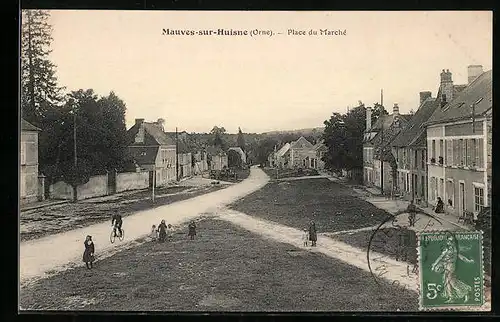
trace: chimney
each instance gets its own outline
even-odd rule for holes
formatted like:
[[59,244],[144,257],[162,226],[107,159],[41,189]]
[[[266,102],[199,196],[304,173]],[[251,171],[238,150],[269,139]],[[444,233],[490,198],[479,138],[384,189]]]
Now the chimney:
[[144,118],[136,118],[135,120],[135,124],[140,126],[143,122],[144,124]]
[[432,93],[429,91],[423,91],[419,93],[420,95],[420,104],[422,104],[427,98],[431,98],[432,97]]
[[393,115],[399,115],[399,108],[398,103],[394,103],[393,110]]
[[372,112],[372,108],[368,106],[366,109],[366,130],[364,131],[369,131],[367,130],[371,129],[371,122]]
[[468,68],[468,84],[472,83],[473,81],[483,73],[483,66],[481,65],[469,65]]
[[441,92],[441,106],[447,105],[446,104],[446,103],[451,102],[453,98],[454,87],[453,85],[452,74],[447,68],[446,71],[443,69],[440,76],[441,76],[440,88]]

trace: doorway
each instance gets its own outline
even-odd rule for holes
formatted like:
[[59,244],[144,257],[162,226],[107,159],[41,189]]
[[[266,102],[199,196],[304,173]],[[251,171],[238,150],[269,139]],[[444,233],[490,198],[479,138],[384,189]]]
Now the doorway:
[[465,210],[466,209],[465,204],[465,184],[462,182],[460,182],[459,185],[459,216],[461,216]]

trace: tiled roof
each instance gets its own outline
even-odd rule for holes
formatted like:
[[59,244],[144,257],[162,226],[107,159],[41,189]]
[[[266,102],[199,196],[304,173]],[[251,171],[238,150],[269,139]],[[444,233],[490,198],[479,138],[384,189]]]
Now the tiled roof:
[[[392,131],[387,131],[391,129],[395,119],[394,114],[384,115],[379,117],[372,128],[372,132],[377,132],[377,134],[370,140],[363,142],[366,143],[370,143],[374,145],[383,146],[389,144],[394,139],[395,135]],[[401,127],[405,127],[411,117],[411,114],[399,114],[398,119],[402,122]],[[383,135],[381,129],[384,128],[384,133]],[[382,141],[382,135],[385,137]]]
[[146,132],[150,135],[161,145],[175,145],[175,140],[173,140],[157,125],[153,123],[149,123],[143,122],[143,126]]
[[429,119],[436,109],[438,105],[435,98],[427,98],[420,106],[416,112],[409,121],[408,125],[404,131],[401,131],[399,135],[392,141],[391,145],[398,147],[404,147],[410,145],[413,141],[419,137],[421,133],[425,132],[427,130],[421,125]]
[[132,157],[138,165],[148,165],[155,164],[157,154],[159,147],[159,146],[154,147],[150,146],[131,146],[133,147],[129,147],[129,152]]
[[40,131],[42,130],[36,127],[30,123],[23,119],[21,119],[21,130],[24,131]]
[[214,146],[210,146],[206,148],[207,152],[212,155],[224,155],[225,153],[223,149],[219,147]]
[[[128,139],[131,145],[135,146],[138,145],[166,145],[170,146],[175,145],[175,139],[169,137],[156,123],[150,123],[144,122],[140,124],[136,124],[130,128],[127,132]],[[135,143],[134,139],[138,132],[141,126],[144,130],[145,134],[144,143]]]
[[308,148],[312,149],[313,148],[313,144],[311,143],[306,139],[302,136],[298,139],[298,140],[291,143],[290,146],[291,149],[304,148]]
[[471,105],[475,102],[475,115],[479,116],[488,111],[492,106],[492,70],[483,73],[464,89],[450,102],[441,108],[437,108],[426,124],[426,125],[435,124],[470,118],[472,117],[472,112]]
[[289,151],[291,145],[289,144],[291,143],[286,143],[285,145],[276,152],[277,157],[282,157],[285,153]]

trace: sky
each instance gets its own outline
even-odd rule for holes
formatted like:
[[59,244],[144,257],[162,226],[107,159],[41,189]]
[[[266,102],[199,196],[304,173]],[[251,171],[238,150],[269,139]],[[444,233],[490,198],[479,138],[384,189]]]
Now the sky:
[[[53,31],[51,60],[56,64],[59,83],[68,90],[93,89],[98,95],[106,95],[113,90],[127,105],[127,128],[133,125],[137,117],[151,122],[163,117],[167,131],[178,129],[190,132],[209,132],[213,126],[222,126],[230,133],[235,133],[239,127],[246,133],[319,127],[335,112],[345,113],[348,106],[355,107],[360,99],[366,106],[380,101],[380,90],[384,92],[383,104],[390,112],[394,103],[398,103],[402,114],[418,108],[419,92],[429,90],[436,96],[442,68],[451,70],[455,84],[465,84],[467,80],[467,65],[482,64],[485,71],[492,68],[492,13],[487,11],[425,12],[236,12],[164,11],[77,11],[55,10],[50,12]],[[216,30],[220,29],[273,31],[273,36],[243,36],[163,35],[163,29],[178,30]],[[344,35],[320,35],[319,29],[346,31]],[[288,29],[305,31],[306,35],[288,35]],[[317,35],[309,35],[310,30],[319,31]]]

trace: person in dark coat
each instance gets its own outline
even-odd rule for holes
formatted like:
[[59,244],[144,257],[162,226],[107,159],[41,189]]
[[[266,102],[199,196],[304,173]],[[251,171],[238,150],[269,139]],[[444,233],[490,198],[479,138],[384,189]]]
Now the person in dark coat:
[[159,239],[157,239],[161,242],[164,242],[166,238],[167,234],[166,232],[167,228],[167,226],[165,222],[165,220],[162,220],[159,226],[158,225]]
[[193,221],[189,224],[188,229],[188,236],[189,236],[192,241],[196,235],[196,225],[194,221]]
[[88,235],[84,243],[85,247],[85,250],[83,254],[83,262],[85,262],[87,269],[91,269],[93,266],[95,247],[94,249],[94,244],[90,235]]
[[444,213],[444,204],[441,198],[439,196],[437,199],[437,203],[435,209],[435,213]]
[[314,221],[311,221],[309,228],[309,239],[311,242],[311,246],[316,246],[317,236],[316,228],[315,225]]

